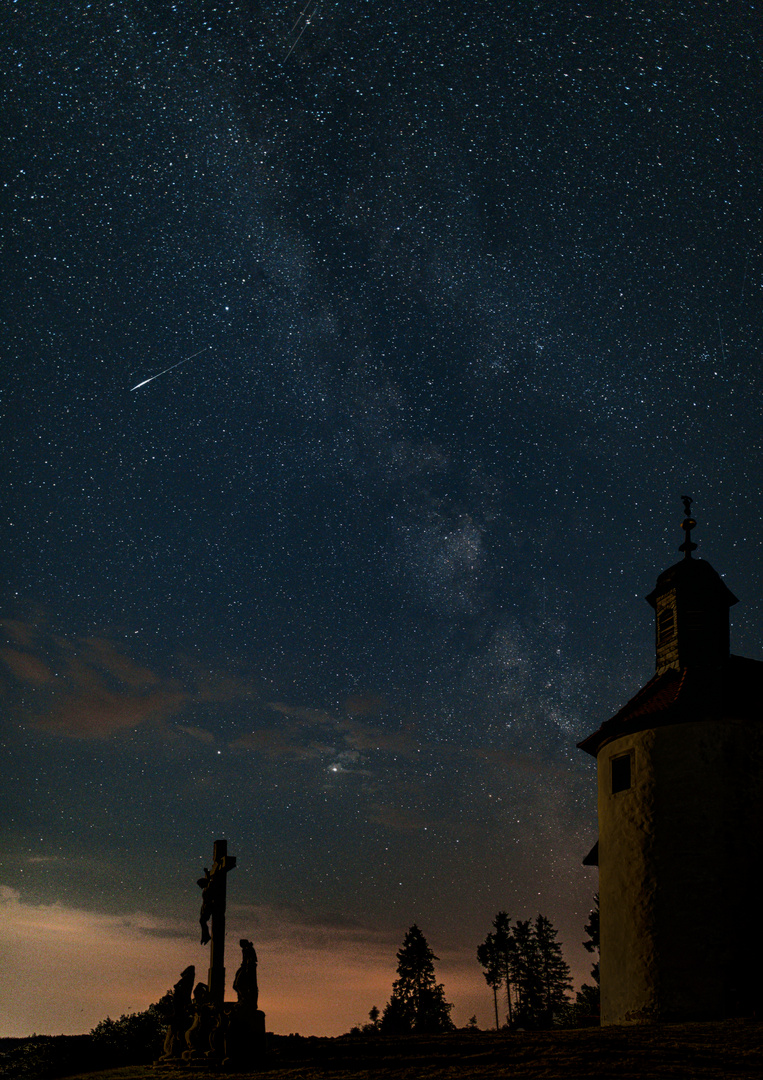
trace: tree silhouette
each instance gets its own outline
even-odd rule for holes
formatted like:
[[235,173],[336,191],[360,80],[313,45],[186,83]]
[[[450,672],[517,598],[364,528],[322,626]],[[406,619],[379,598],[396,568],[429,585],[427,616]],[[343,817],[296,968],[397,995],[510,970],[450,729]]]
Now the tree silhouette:
[[494,932],[489,933],[477,952],[478,960],[484,969],[483,973],[487,983],[493,989],[496,1021],[496,1029],[500,1027],[498,1012],[497,993],[501,985],[505,986],[507,1001],[507,1020],[510,1027],[513,1023],[513,1012],[511,988],[512,957],[514,945],[510,927],[510,919],[506,911],[499,911],[493,922]]
[[499,965],[506,990],[507,1000],[507,1019],[509,1026],[513,1026],[513,1014],[511,992],[511,982],[512,960],[515,947],[511,932],[509,915],[504,911],[498,911],[493,923],[495,931],[495,941]]
[[556,941],[556,931],[546,916],[538,915],[534,923],[530,920],[518,920],[512,928],[507,912],[497,913],[492,930],[477,950],[477,958],[482,966],[485,979],[493,991],[497,1028],[499,1024],[497,1000],[498,989],[502,984],[506,987],[509,1026],[539,1027],[550,1025],[555,1014],[561,1012],[568,1003],[568,994],[571,988],[570,969],[563,957],[561,945]]
[[539,914],[536,919],[534,929],[537,972],[542,1005],[541,1021],[545,1025],[551,1024],[554,1013],[562,1009],[567,1003],[568,994],[572,987],[569,966],[564,959],[561,946],[556,940],[556,930],[547,918]]
[[477,958],[483,969],[484,978],[493,991],[496,1031],[500,1028],[497,993],[503,982],[503,974],[494,933],[488,933],[486,940],[477,948]]
[[393,984],[392,995],[384,1010],[380,1030],[390,1033],[419,1032],[432,1032],[452,1030],[454,1025],[450,1017],[451,1005],[445,1001],[443,985],[435,982],[434,962],[437,958],[430,948],[421,930],[414,924],[407,932],[400,950],[397,954],[398,966],[398,977]]
[[[589,914],[589,922],[583,926],[588,938],[583,944],[587,951],[598,954],[600,943],[600,923],[599,896],[597,892],[594,897],[594,907]],[[591,973],[597,985],[599,984],[599,961],[597,960],[593,965]]]
[[516,1012],[516,1022],[522,1026],[536,1026],[543,1007],[542,989],[538,969],[539,964],[537,948],[532,924],[530,919],[517,921],[511,932],[513,947],[511,959],[511,980],[515,987],[517,1007]]
[[[591,975],[595,984],[584,983],[576,996],[576,1005],[579,1013],[592,1017],[599,1015],[600,1011],[600,984],[599,963],[598,958],[592,966]],[[583,943],[586,950],[598,956],[599,944],[599,897],[597,893],[594,897],[594,906],[589,915],[589,921],[584,928],[588,937]]]

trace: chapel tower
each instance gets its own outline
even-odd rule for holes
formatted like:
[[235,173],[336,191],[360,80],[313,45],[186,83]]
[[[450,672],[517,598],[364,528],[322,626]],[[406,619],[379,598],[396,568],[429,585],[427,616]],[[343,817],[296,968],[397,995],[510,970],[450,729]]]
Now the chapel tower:
[[709,1018],[750,1014],[759,1010],[763,996],[763,944],[759,927],[763,896],[763,663],[729,654],[729,608],[738,601],[709,563],[693,557],[691,500],[685,497],[683,559],[660,574],[655,588],[646,599],[655,610],[656,674],[619,712],[578,745],[598,759],[601,1024]]

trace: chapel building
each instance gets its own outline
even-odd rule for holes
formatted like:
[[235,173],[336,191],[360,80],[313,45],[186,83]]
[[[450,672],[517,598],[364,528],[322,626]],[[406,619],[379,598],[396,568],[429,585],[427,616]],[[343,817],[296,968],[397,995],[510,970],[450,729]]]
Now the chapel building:
[[763,662],[732,655],[729,650],[729,608],[738,602],[709,562],[693,557],[691,499],[685,498],[683,558],[660,574],[655,588],[646,599],[655,611],[656,673],[622,709],[578,745],[597,759],[599,842],[585,862],[599,865],[601,1021],[603,1025],[760,1015],[763,990]]

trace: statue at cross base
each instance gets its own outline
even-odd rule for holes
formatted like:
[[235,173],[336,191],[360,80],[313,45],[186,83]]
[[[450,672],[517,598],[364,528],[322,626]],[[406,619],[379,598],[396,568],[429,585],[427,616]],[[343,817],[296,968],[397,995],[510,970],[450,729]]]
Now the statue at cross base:
[[236,973],[233,984],[238,1000],[231,1010],[226,1035],[226,1041],[228,1052],[228,1060],[231,1064],[262,1061],[266,1052],[265,1014],[258,1007],[257,956],[253,943],[242,938],[239,943],[242,950],[242,962]]
[[192,995],[195,972],[195,967],[191,965],[183,971],[170,993],[167,1019],[168,1023],[160,1062],[178,1060],[186,1045],[185,1036],[193,1017]]
[[257,1011],[258,1000],[257,955],[253,943],[245,939],[241,939],[239,943],[242,950],[242,962],[233,981],[233,988],[237,995],[239,1003],[245,1003]]

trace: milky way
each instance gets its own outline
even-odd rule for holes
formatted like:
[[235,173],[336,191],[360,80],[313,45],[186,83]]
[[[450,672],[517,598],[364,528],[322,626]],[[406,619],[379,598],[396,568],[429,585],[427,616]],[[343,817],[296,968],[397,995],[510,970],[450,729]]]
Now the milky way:
[[[651,611],[643,599],[680,544],[681,494],[693,496],[699,547],[743,602],[733,611],[733,651],[759,657],[763,580],[759,562],[761,451],[761,11],[724,3],[684,13],[673,5],[428,3],[31,3],[8,5],[0,30],[3,63],[4,275],[2,424],[5,456],[3,713],[6,732],[1,892],[13,914],[16,966],[30,965],[23,937],[40,912],[56,912],[57,941],[87,924],[108,972],[125,918],[142,944],[163,940],[153,968],[106,1002],[112,1014],[156,1000],[188,962],[207,962],[196,942],[196,880],[217,836],[226,836],[240,863],[230,887],[233,927],[258,945],[263,1004],[276,1030],[339,1032],[385,1003],[402,934],[416,920],[431,941],[459,1024],[475,1011],[486,1026],[493,1006],[473,955],[496,911],[552,918],[579,977],[591,963],[580,944],[597,878],[580,863],[596,837],[593,767],[574,746],[653,674]],[[106,1007],[96,971],[89,1005],[54,1020],[8,1001],[6,1032],[88,1028]],[[332,961],[367,966],[330,1015],[322,1011]],[[132,395],[133,378],[172,365],[203,340],[205,360]],[[295,988],[288,965],[315,973]]]

